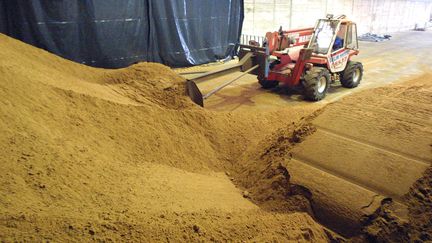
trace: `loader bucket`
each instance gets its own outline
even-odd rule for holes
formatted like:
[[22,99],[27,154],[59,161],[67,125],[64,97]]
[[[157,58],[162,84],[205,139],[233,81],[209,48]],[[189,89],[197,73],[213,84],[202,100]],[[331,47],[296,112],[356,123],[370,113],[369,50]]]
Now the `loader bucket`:
[[[256,47],[252,46],[246,46],[250,49],[249,51],[242,49],[240,55],[239,54],[240,59],[238,64],[233,65],[201,74],[197,76],[195,76],[193,80],[187,78],[186,85],[186,90],[187,94],[193,102],[202,107],[204,107],[204,100],[208,98],[242,77],[247,74],[255,71],[260,67],[259,63],[254,63],[253,57],[258,50],[262,52],[265,48]],[[241,75],[221,85],[216,87],[205,95],[203,95],[197,86],[195,81],[201,78],[208,77],[212,75],[219,74],[231,70],[239,68],[241,72]],[[264,65],[266,60],[265,58],[262,58]],[[265,53],[260,53],[261,56],[265,55]],[[254,74],[260,74],[260,71]]]
[[186,90],[187,94],[193,102],[202,107],[204,107],[204,101],[203,96],[201,92],[194,81],[190,80],[187,80],[186,85]]

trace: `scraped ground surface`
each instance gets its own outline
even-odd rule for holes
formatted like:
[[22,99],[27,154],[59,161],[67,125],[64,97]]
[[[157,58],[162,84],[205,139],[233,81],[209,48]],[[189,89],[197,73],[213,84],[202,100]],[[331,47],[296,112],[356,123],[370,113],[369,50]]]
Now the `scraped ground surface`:
[[[412,186],[432,164],[432,74],[425,74],[401,85],[394,85],[361,92],[350,96],[327,106],[320,115],[315,118],[312,123],[316,129],[315,133],[307,138],[302,144],[291,150],[292,156],[291,160],[288,164],[288,169],[291,174],[293,183],[299,183],[310,189],[315,198],[315,206],[326,225],[336,224],[332,227],[341,228],[350,226],[360,221],[363,215],[376,210],[382,199],[390,197],[403,208],[408,203],[403,199]],[[334,210],[339,212],[340,218],[330,217],[335,214]]]
[[[0,34],[0,120],[1,144],[0,239],[9,241],[22,240],[86,241],[90,240],[145,241],[310,241],[323,242],[339,237],[316,222],[318,220],[340,233],[350,236],[364,230],[371,239],[391,239],[392,226],[380,212],[383,208],[382,200],[391,196],[396,205],[395,214],[400,215],[399,208],[407,208],[409,224],[400,224],[403,229],[415,226],[413,237],[426,237],[418,232],[431,229],[420,215],[430,208],[428,180],[420,179],[431,161],[431,74],[421,75],[404,84],[363,91],[320,109],[323,105],[285,106],[265,110],[242,109],[235,112],[216,112],[197,107],[185,97],[184,80],[163,65],[144,63],[119,70],[95,69],[72,63],[4,36]],[[371,214],[368,229],[361,228],[362,213]],[[426,196],[416,201],[413,196],[419,193]]]

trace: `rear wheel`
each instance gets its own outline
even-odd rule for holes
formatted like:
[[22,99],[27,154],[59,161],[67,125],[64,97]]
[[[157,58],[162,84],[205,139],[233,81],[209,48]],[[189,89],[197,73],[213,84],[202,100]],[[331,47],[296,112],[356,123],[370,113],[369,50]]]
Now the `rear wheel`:
[[327,69],[319,67],[314,67],[307,71],[303,81],[304,94],[307,100],[316,101],[322,100],[326,95],[327,91],[330,86],[330,82],[331,80],[329,72]]
[[259,83],[264,89],[268,89],[275,88],[277,85],[278,87],[279,82],[274,80],[267,80],[260,78],[259,79]]
[[350,88],[354,88],[358,86],[359,85],[363,75],[363,67],[361,63],[359,62],[355,62],[351,61],[349,62],[348,62],[346,67],[341,76],[341,83],[343,87]]

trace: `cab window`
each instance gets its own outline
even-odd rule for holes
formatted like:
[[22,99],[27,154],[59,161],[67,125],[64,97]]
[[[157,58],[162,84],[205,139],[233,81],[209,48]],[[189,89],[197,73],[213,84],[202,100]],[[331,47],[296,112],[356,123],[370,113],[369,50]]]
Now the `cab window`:
[[347,48],[352,49],[358,49],[357,34],[356,26],[355,24],[351,24],[348,29],[347,38],[347,43],[346,41]]
[[342,49],[344,46],[346,41],[347,25],[345,24],[341,24],[338,32],[335,38],[335,40],[333,46],[332,51],[336,51]]
[[316,53],[325,54],[327,54],[328,50],[332,48],[331,47],[332,40],[335,34],[335,31],[338,25],[339,21],[337,20],[319,20],[316,31],[312,39],[309,44],[309,48],[313,48]]

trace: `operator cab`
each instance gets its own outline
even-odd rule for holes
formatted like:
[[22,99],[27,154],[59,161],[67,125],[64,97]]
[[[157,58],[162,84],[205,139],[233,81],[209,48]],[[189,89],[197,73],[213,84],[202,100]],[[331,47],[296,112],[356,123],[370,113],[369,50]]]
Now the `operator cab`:
[[352,22],[345,19],[345,16],[341,16],[335,19],[331,15],[326,19],[321,19],[316,23],[315,31],[309,43],[308,48],[312,49],[314,54],[323,55],[330,55],[340,50],[345,48],[353,50],[358,50],[357,33],[356,24]]

